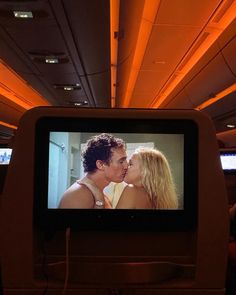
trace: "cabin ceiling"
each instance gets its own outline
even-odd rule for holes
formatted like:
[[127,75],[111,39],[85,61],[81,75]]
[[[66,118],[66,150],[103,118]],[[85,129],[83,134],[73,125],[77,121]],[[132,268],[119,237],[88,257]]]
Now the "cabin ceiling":
[[[111,82],[110,41],[110,0],[38,0],[0,1],[0,121],[17,126],[22,115],[27,109],[26,105],[32,106],[31,96],[22,88],[29,86],[37,95],[37,105],[89,107],[99,107],[108,108],[112,107],[151,108],[156,107],[156,103],[167,93],[164,101],[157,107],[164,108],[187,109],[196,107],[225,89],[236,83],[236,18],[224,29],[220,22],[229,9],[234,7],[236,12],[236,0],[210,0],[206,1],[184,0],[148,0],[156,5],[156,11],[152,22],[144,19],[145,0],[120,0],[119,12],[119,31],[112,34],[118,42],[118,55],[115,67],[117,78],[115,82]],[[201,110],[210,115],[214,122],[217,132],[226,131],[226,124],[236,124],[236,90],[215,103]],[[184,75],[182,70],[202,43],[215,31],[220,31],[219,36],[216,40]],[[140,29],[142,21],[147,21],[150,28],[139,66],[134,64]],[[22,19],[14,18],[13,11],[32,11],[35,16],[31,19]],[[0,124],[0,138],[11,136],[14,130]],[[22,82],[12,82],[11,73],[6,74],[5,67],[16,74]],[[60,62],[49,64],[44,62],[46,57],[57,57]],[[137,73],[132,87],[128,84],[131,71]],[[167,92],[172,82],[181,75],[183,76],[172,90]],[[115,87],[116,95],[112,106],[111,87]],[[8,98],[14,96],[25,104],[19,104]],[[74,87],[73,91],[64,90],[63,86]]]

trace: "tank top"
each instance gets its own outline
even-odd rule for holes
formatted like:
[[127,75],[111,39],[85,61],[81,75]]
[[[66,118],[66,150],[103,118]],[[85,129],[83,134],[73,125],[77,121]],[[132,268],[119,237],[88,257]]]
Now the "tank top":
[[80,180],[77,180],[77,183],[81,185],[85,185],[91,192],[94,198],[94,209],[110,209],[112,208],[111,203],[108,198],[108,197],[104,195],[102,191],[99,189],[98,188],[92,180],[85,176],[85,177]]

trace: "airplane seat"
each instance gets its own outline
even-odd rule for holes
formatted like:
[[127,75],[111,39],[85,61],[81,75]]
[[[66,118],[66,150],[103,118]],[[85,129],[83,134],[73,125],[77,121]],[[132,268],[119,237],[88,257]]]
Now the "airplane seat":
[[[1,202],[1,241],[0,245],[2,282],[4,295],[21,294],[27,295],[36,294],[61,294],[66,282],[67,294],[71,295],[80,294],[88,295],[103,294],[118,294],[197,295],[224,295],[227,264],[229,231],[228,206],[223,173],[221,169],[215,132],[213,125],[209,118],[197,111],[184,110],[100,110],[54,107],[38,107],[30,110],[22,117],[14,141],[14,151],[9,168]],[[163,119],[186,120],[193,120],[198,128],[197,157],[197,204],[196,208],[197,221],[193,228],[185,231],[138,231],[134,232],[118,231],[72,231],[69,242],[67,232],[58,230],[52,236],[47,236],[34,225],[34,186],[37,181],[35,167],[35,143],[37,139],[34,134],[37,123],[43,117],[60,119],[65,121],[69,118],[88,117],[94,114],[101,117],[105,115],[111,118],[123,116],[130,117],[142,114],[148,120],[152,117]],[[189,146],[184,146],[187,151]]]
[[236,294],[236,241],[231,241],[229,242],[228,259],[228,264],[226,278],[226,293],[227,295],[231,295]]
[[[236,209],[236,177],[233,158],[229,162],[231,166],[227,167],[223,161],[222,166],[224,173],[225,184],[226,188],[228,205],[229,209],[230,229],[229,235],[228,254],[228,260],[226,280],[226,294],[236,294],[236,213],[235,215]],[[221,155],[227,153],[231,154],[232,152],[234,155],[236,148],[227,146],[224,141],[218,139],[218,144],[220,151]]]
[[236,272],[236,241],[231,241],[229,244],[229,263],[234,269]]
[[7,172],[8,166],[9,165],[0,165],[0,196],[3,191],[4,186]]

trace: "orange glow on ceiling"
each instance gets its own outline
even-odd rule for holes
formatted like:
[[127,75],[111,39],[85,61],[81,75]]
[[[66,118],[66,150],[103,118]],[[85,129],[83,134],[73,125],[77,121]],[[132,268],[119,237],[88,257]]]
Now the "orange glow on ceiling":
[[129,107],[129,105],[131,97],[137,78],[142,62],[145,52],[149,38],[156,15],[160,2],[160,0],[145,0],[145,2],[139,31],[136,45],[132,64],[131,69],[129,75],[127,86],[123,100],[122,105],[122,107]]
[[34,107],[39,106],[48,106],[49,104],[44,98],[25,81],[15,72],[6,64],[0,59],[0,94],[5,97],[9,100],[22,107],[27,110]]
[[[219,22],[213,22],[215,14],[210,21],[204,32],[209,32],[209,36],[204,40],[191,57],[184,67],[180,70],[176,69],[175,76],[177,73],[177,76],[165,91],[156,97],[152,103],[149,107],[153,108],[157,108],[161,106],[161,104],[165,101],[167,97],[175,88],[182,80],[194,66],[201,58],[213,44],[222,33],[229,25],[235,18],[236,14],[236,2],[235,0],[224,15]],[[201,38],[201,36],[198,37]],[[198,40],[195,41],[198,42]]]
[[233,136],[231,135],[236,136],[236,129],[232,129],[230,130],[224,131],[217,133],[217,135],[220,139],[221,136]]
[[13,129],[17,129],[17,126],[6,123],[2,121],[0,121],[0,125]]
[[233,84],[229,87],[222,91],[217,94],[216,95],[216,96],[207,100],[201,104],[196,107],[195,109],[197,110],[201,110],[216,102],[229,94],[235,92],[236,90],[236,83]]
[[117,70],[117,66],[118,46],[118,36],[115,36],[115,33],[118,33],[119,29],[119,14],[120,0],[110,0],[110,36],[111,56],[111,108],[115,107],[116,89]]

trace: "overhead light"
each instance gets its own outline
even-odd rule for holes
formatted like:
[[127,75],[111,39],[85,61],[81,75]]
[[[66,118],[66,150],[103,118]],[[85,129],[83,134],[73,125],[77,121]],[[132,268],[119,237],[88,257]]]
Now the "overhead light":
[[235,128],[235,125],[233,124],[227,124],[226,126],[229,128]]
[[33,18],[33,13],[30,11],[13,11],[14,17],[17,18]]
[[45,57],[45,63],[52,64],[58,64],[59,62],[58,58],[56,57]]
[[88,101],[84,100],[86,101],[76,102],[72,103],[75,105],[73,106],[83,106],[88,105]]
[[31,58],[34,62],[40,63],[55,64],[69,63],[69,59],[64,52],[51,52],[47,51],[37,52],[30,52],[32,51],[28,52],[30,54]]
[[232,93],[236,91],[236,83],[233,84],[222,91],[215,95],[211,95],[211,97],[201,104],[199,105],[195,108],[196,110],[200,110],[205,108],[214,103],[223,98],[231,93]]
[[63,89],[67,91],[71,91],[75,89],[71,86],[64,86]]
[[63,90],[68,91],[79,90],[81,89],[81,85],[78,83],[74,84],[56,84],[55,83],[54,88]]
[[28,52],[31,58],[34,62],[41,63],[53,64],[64,63],[68,63],[69,61],[69,59],[66,53],[61,51],[60,51],[41,50],[37,51],[30,51]]

